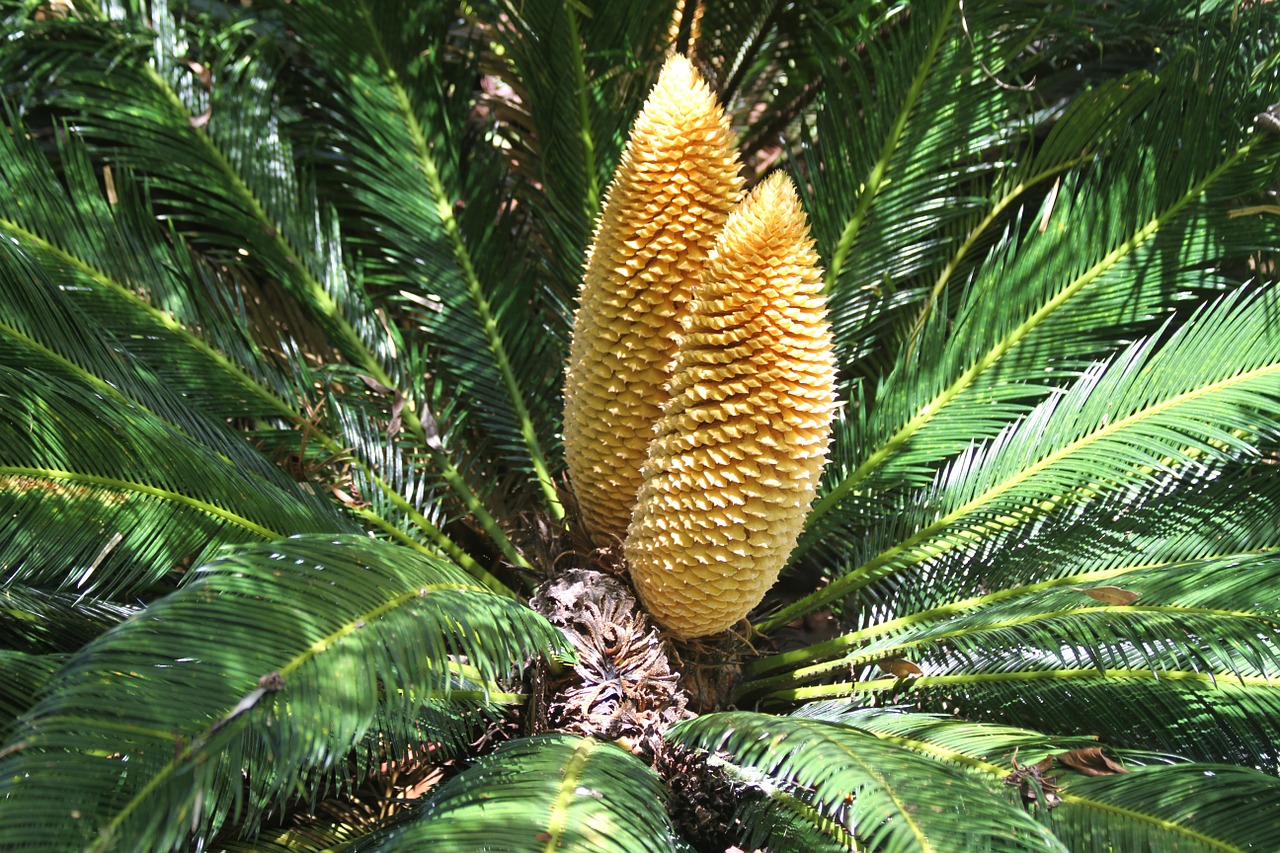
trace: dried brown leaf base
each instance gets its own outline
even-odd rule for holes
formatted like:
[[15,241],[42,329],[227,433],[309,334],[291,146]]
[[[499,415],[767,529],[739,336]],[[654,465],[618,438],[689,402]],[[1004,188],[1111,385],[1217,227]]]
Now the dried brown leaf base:
[[557,675],[545,673],[534,688],[545,696],[534,725],[618,742],[637,755],[651,760],[668,726],[693,715],[687,710],[688,699],[671,664],[670,647],[638,605],[629,588],[615,577],[591,569],[571,569],[544,584],[530,605],[563,631],[577,651],[578,663]]

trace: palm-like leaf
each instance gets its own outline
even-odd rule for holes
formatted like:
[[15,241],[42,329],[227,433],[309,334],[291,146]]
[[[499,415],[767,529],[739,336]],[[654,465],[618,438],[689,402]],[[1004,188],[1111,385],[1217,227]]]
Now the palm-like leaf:
[[675,837],[662,802],[663,788],[655,773],[617,746],[591,739],[562,735],[546,735],[508,743],[441,787],[398,828],[352,846],[351,851],[439,850],[468,851],[489,848],[517,851],[534,850],[662,851],[688,848]]
[[[891,501],[898,486],[921,485],[943,462],[983,437],[994,436],[1025,413],[1030,400],[1072,380],[1083,367],[1168,310],[1191,288],[1207,291],[1222,286],[1220,274],[1203,271],[1253,247],[1273,243],[1258,217],[1226,217],[1229,200],[1257,192],[1275,169],[1275,146],[1265,139],[1229,128],[1225,140],[1201,133],[1184,140],[1177,154],[1197,162],[1177,172],[1188,179],[1174,183],[1158,178],[1155,163],[1167,160],[1147,147],[1163,136],[1174,115],[1202,108],[1212,92],[1196,87],[1171,90],[1143,113],[1129,133],[1149,141],[1118,152],[1099,166],[1098,183],[1064,183],[1038,215],[1039,226],[1019,242],[1011,238],[988,254],[954,319],[955,331],[944,338],[945,321],[935,317],[868,403],[867,414],[850,416],[837,442],[834,479],[815,507],[799,556],[821,542],[842,552],[838,557],[825,547],[815,556],[842,559],[861,535],[863,506]],[[1144,105],[1144,97],[1126,98],[1124,108]],[[1152,266],[1172,270],[1165,276],[1150,276]],[[1085,237],[1072,231],[1076,228],[1099,229]],[[1087,245],[1096,258],[1083,257],[1080,246]],[[1199,156],[1186,148],[1203,145]]]
[[706,716],[677,726],[669,736],[678,744],[714,752],[730,777],[778,803],[780,808],[754,812],[751,830],[767,837],[773,833],[769,823],[775,814],[810,814],[830,840],[882,850],[1065,850],[1045,827],[1038,824],[1008,797],[998,797],[994,788],[937,765],[909,750],[846,726],[810,718],[789,718],[740,712]]
[[[445,60],[450,44],[451,10],[443,4],[391,3],[361,3],[353,16],[337,14],[327,3],[303,3],[286,22],[297,30],[320,70],[345,97],[321,104],[325,119],[341,132],[330,140],[343,178],[373,232],[371,254],[392,266],[377,275],[418,310],[410,309],[427,343],[438,348],[432,363],[453,392],[476,402],[467,414],[480,420],[474,431],[520,471],[532,473],[552,511],[560,512],[544,447],[550,440],[550,424],[535,422],[529,403],[545,393],[559,377],[537,370],[548,363],[543,323],[529,321],[547,308],[527,303],[528,283],[518,274],[521,259],[507,250],[507,233],[513,227],[496,207],[502,193],[502,172],[473,161],[495,155],[465,144],[466,100],[458,97],[458,76],[468,71]],[[467,209],[455,211],[454,200],[468,199]],[[422,62],[424,51],[436,61]]]
[[[340,352],[378,387],[400,391],[405,401],[402,420],[428,454],[434,447],[422,408],[429,405],[421,367],[407,360],[414,350],[404,348],[393,328],[378,318],[365,290],[357,284],[361,272],[342,263],[342,236],[332,210],[319,202],[310,183],[298,175],[264,58],[241,46],[236,28],[218,46],[223,64],[209,72],[223,83],[206,91],[193,67],[177,59],[186,48],[182,32],[164,4],[156,4],[145,19],[154,26],[152,50],[141,53],[139,39],[121,36],[142,23],[138,14],[109,10],[121,26],[97,29],[77,20],[49,19],[26,35],[23,67],[16,72],[33,80],[56,77],[60,83],[50,99],[77,116],[77,129],[109,150],[114,158],[146,174],[167,215],[195,232],[199,247],[221,261],[233,260],[280,283],[282,291],[266,291],[309,329],[290,345]],[[430,456],[441,477],[514,563],[524,562],[448,456],[437,452]],[[463,560],[463,556],[419,505],[411,507],[432,546]],[[335,440],[328,449],[332,453],[362,440]],[[198,205],[190,202],[208,191],[218,195]]]
[[[178,845],[189,831],[217,830],[231,815],[256,816],[291,792],[298,780],[335,780],[346,755],[365,738],[376,717],[384,734],[418,735],[415,720],[423,706],[446,699],[478,710],[511,699],[498,684],[529,656],[568,653],[559,634],[538,616],[478,586],[461,571],[441,561],[361,537],[312,536],[240,548],[195,569],[193,581],[86,646],[45,685],[41,699],[22,719],[0,770],[6,804],[0,831],[5,846],[109,849],[127,840],[130,846],[163,850]],[[432,738],[451,750],[466,742],[462,720],[454,733],[439,723],[449,717],[437,713]],[[126,755],[131,769],[122,787],[116,754]]]
[[[1266,842],[1277,831],[1272,804],[1280,790],[1274,777],[1242,768],[1185,764],[1158,754],[1121,751],[1121,763],[1098,760],[1095,743],[1091,739],[1051,738],[1034,731],[989,724],[970,723],[942,716],[856,708],[836,702],[803,707],[793,716],[830,721],[870,734],[885,742],[966,770],[976,776],[1015,782],[1019,757],[1024,767],[1053,756],[1086,753],[1077,765],[1059,760],[1046,782],[1058,789],[1062,802],[1049,813],[1048,824],[1061,839],[1072,839],[1071,849],[1107,850],[1119,844],[1134,849],[1245,850]],[[1216,780],[1210,785],[1195,785],[1192,780],[1198,771]],[[1043,788],[1028,787],[1026,793],[1043,798]],[[1102,775],[1090,776],[1077,766]]]
[[[799,801],[788,808],[750,811],[749,825],[764,838],[774,834],[779,814],[807,823],[800,836],[829,844],[848,844],[844,831],[869,841],[875,849],[945,850],[996,849],[1058,849],[1054,837],[1073,840],[1070,849],[1109,849],[1119,842],[1135,849],[1246,850],[1273,837],[1277,829],[1273,808],[1280,786],[1272,776],[1237,767],[1173,764],[1163,755],[1124,752],[1124,766],[1092,756],[1070,763],[1072,755],[1097,751],[1090,740],[1047,737],[1029,730],[924,715],[827,704],[802,708],[788,719],[743,713],[707,716],[672,730],[675,741],[715,752],[717,764],[759,798]],[[1008,783],[1017,782],[1018,752],[1028,766],[1048,756],[1065,756],[1043,780],[1062,802],[1049,813],[1048,827],[1038,826],[1011,803]],[[868,828],[858,820],[863,806],[878,818]],[[1196,772],[1215,777],[1211,785],[1191,785]],[[939,773],[934,761],[956,768],[957,773]],[[1024,793],[1043,798],[1045,789],[1028,786]],[[1099,776],[1075,770],[1081,764]]]
[[[1077,849],[1103,851],[1116,849],[1251,850],[1271,845],[1280,829],[1280,786],[1274,777],[1239,766],[1182,765],[1146,769],[1131,774],[1077,779],[1064,787],[1063,808],[1054,814],[1055,828],[1065,837],[1079,839]],[[1206,777],[1214,781],[1209,787],[1197,784]],[[1142,819],[1125,819],[1136,812]]]
[[[350,529],[328,511],[320,511],[277,482],[256,477],[163,422],[108,398],[92,398],[86,389],[37,372],[0,368],[0,393],[5,401],[0,430],[3,511],[17,527],[3,547],[14,580],[33,585],[127,595],[155,581],[182,559],[225,543],[279,538],[293,532],[317,532]],[[50,538],[50,528],[63,528],[64,534]]]

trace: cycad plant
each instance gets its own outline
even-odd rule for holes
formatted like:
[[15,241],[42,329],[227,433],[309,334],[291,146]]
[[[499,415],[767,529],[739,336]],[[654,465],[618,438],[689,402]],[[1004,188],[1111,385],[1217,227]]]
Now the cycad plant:
[[[1280,6],[1257,1],[588,2],[3,0],[0,224],[0,849],[29,850],[1030,850],[1277,850],[1280,842],[1280,299],[1274,268],[1280,233]],[[628,146],[664,65],[701,93],[731,166],[712,184],[695,158],[646,190]],[[574,316],[585,305],[654,327],[643,358],[605,369],[586,406],[572,386],[583,348],[623,363],[623,338]],[[652,223],[690,223],[671,213],[686,182],[704,187],[697,240],[667,230],[659,249],[612,279],[596,268],[641,257]],[[779,384],[834,356],[833,387]],[[601,446],[626,444],[635,473],[608,470]],[[661,591],[680,580],[688,591],[672,610]]]

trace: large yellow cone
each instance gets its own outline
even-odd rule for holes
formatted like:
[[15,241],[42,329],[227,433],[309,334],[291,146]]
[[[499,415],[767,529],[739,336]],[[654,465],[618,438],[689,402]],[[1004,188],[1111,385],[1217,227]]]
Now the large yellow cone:
[[670,56],[634,127],[606,198],[589,256],[575,319],[565,390],[565,454],[572,485],[586,525],[598,545],[624,537],[640,484],[640,468],[663,405],[681,318],[715,240],[742,191],[734,140],[726,116],[707,85],[684,55]]
[[674,634],[688,638],[719,632],[739,621],[762,599],[793,550],[812,501],[830,440],[835,398],[834,354],[816,255],[802,208],[789,179],[777,172],[761,183],[731,215],[688,311],[666,403],[642,471],[644,480],[624,547],[631,576],[648,611]]

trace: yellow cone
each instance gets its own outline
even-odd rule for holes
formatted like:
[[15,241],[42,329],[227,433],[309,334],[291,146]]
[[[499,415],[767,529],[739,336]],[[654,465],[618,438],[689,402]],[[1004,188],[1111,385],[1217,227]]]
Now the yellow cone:
[[709,88],[685,56],[673,55],[667,61],[637,121],[606,197],[589,256],[575,319],[565,390],[564,448],[572,485],[586,525],[599,545],[624,536],[640,484],[640,469],[663,403],[682,316],[717,235],[742,192],[738,158],[728,120]]
[[821,277],[804,213],[789,178],[778,172],[762,182],[730,216],[687,315],[665,407],[642,470],[644,481],[624,545],[633,581],[648,611],[672,632],[685,638],[707,635],[729,628],[759,603],[793,550],[812,501],[830,440],[835,398],[833,342],[821,293]]

